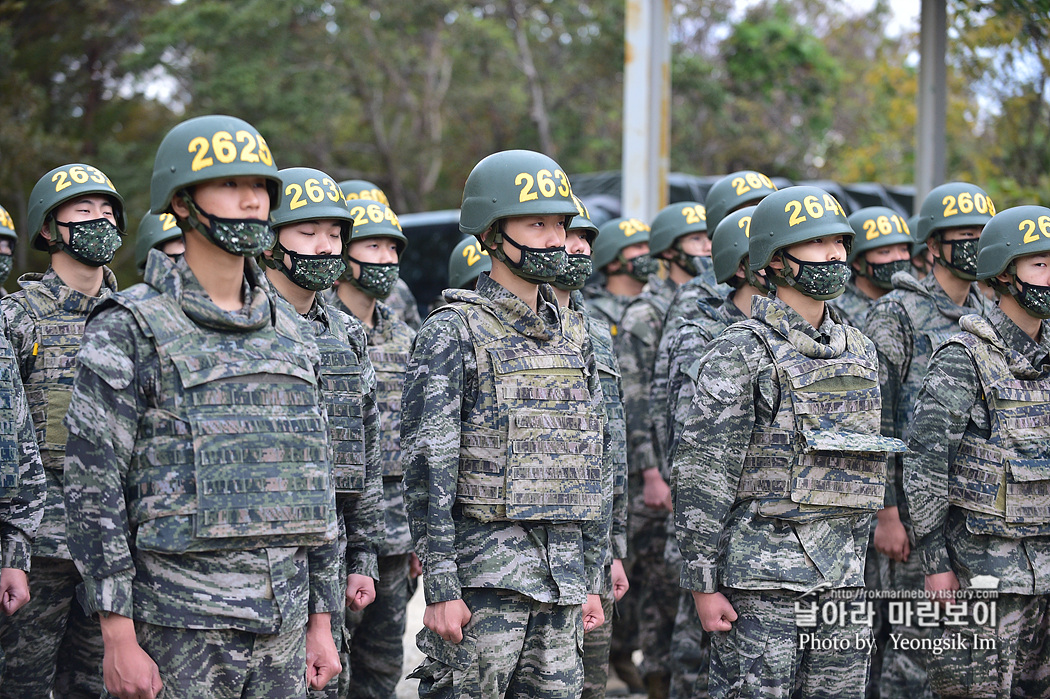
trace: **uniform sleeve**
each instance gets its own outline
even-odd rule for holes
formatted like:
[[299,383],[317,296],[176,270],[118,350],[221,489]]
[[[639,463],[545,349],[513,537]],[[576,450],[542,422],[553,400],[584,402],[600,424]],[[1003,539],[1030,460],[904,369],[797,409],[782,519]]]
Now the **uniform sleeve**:
[[78,359],[70,405],[66,418],[69,433],[64,472],[67,542],[71,556],[83,578],[81,601],[88,614],[113,612],[132,617],[132,583],[135,573],[124,493],[139,418],[145,405],[137,374],[144,369],[144,360],[140,355],[135,322],[128,311],[109,307],[88,321]]
[[973,362],[961,346],[950,344],[934,354],[916,401],[912,431],[904,461],[904,486],[925,574],[934,574],[951,570],[944,531],[949,506],[947,498],[949,469],[979,397],[978,379]]
[[344,515],[347,537],[346,560],[348,574],[368,575],[377,581],[379,577],[377,555],[377,547],[383,536],[383,516],[381,507],[383,494],[382,467],[379,450],[379,437],[380,419],[376,396],[376,379],[374,369],[368,356],[363,331],[352,332],[349,340],[362,365],[362,381],[364,385],[363,420],[366,457],[365,490],[360,496],[347,499]]
[[[401,444],[404,469],[404,497],[412,538],[423,568],[423,586],[427,604],[462,598],[456,559],[456,532],[452,514],[457,488],[461,421],[465,402],[467,361],[474,365],[473,348],[465,327],[456,316],[447,313],[431,316],[417,334],[409,363],[402,398]],[[476,377],[476,368],[470,373]]]
[[[885,436],[901,439],[903,426],[897,424],[902,384],[910,368],[914,340],[911,325],[904,310],[896,302],[880,302],[873,306],[867,317],[864,332],[875,344],[878,356],[882,409],[881,433]],[[888,476],[884,507],[897,506],[901,494],[901,455],[893,454],[888,462]]]
[[652,384],[655,358],[659,340],[658,326],[653,311],[647,304],[635,303],[627,308],[621,323],[621,349],[618,353],[621,362],[624,402],[627,424],[628,465],[632,474],[639,474],[650,469],[660,467],[660,458],[653,444],[653,425],[650,407],[650,388]]
[[[585,521],[581,527],[584,547],[584,565],[588,594],[601,594],[603,585],[605,565],[611,564],[610,544],[612,505],[606,506],[604,497],[600,519],[591,521]],[[605,400],[597,370],[592,344],[588,335],[585,340],[583,352],[587,366],[589,390],[591,394],[592,408],[595,414],[606,416]],[[602,467],[603,483],[602,488],[603,492],[612,492],[614,464],[611,435],[607,418],[602,420],[603,430],[603,462]]]
[[28,376],[31,368],[30,364],[33,360],[33,338],[35,334],[33,330],[33,320],[22,305],[9,295],[0,300],[0,312],[3,316],[4,331],[14,351],[22,380]]
[[0,503],[0,567],[29,571],[31,556],[31,542],[41,521],[46,489],[46,482],[37,445],[35,432],[16,361],[12,358],[8,373],[11,378],[12,405],[15,418],[18,463],[18,487]]
[[702,359],[691,409],[673,461],[672,482],[676,536],[684,560],[680,585],[686,589],[704,592],[716,592],[718,588],[718,543],[734,501],[744,459],[755,424],[754,396],[757,392],[757,369],[750,365],[763,350],[756,341],[747,342],[751,334],[730,332],[715,339]]
[[651,381],[650,398],[652,429],[655,450],[659,457],[663,470],[662,475],[666,480],[669,476],[670,430],[669,405],[669,386],[671,366],[670,356],[673,339],[679,333],[664,333],[660,339],[655,356]]
[[627,557],[627,530],[628,510],[626,444],[623,438],[612,439],[613,434],[625,435],[625,423],[622,407],[623,398],[621,382],[617,379],[615,395],[604,397],[609,408],[607,411],[609,440],[606,452],[611,455],[612,475],[612,492],[613,492],[610,535],[611,555],[613,559],[623,559]]

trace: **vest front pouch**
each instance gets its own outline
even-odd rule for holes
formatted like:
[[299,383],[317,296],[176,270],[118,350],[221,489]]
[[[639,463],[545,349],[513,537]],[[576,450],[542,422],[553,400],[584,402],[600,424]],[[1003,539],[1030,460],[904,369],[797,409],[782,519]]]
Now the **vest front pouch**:
[[368,352],[376,377],[376,395],[381,417],[380,449],[383,477],[402,477],[403,471],[400,442],[401,400],[410,355],[406,352],[392,352],[369,346]]
[[886,482],[886,467],[888,454],[906,451],[903,443],[898,440],[875,435],[836,431],[810,431],[802,433],[803,445],[795,460],[792,471],[790,499],[802,506],[834,506],[874,512],[883,507]]
[[20,456],[13,386],[14,382],[15,362],[14,353],[7,345],[0,347],[0,497],[9,497],[15,494],[19,486]]
[[344,361],[328,363],[332,356],[322,348],[322,368],[321,372],[322,390],[329,416],[329,427],[333,452],[333,474],[336,491],[341,494],[361,494],[365,488],[365,451],[363,425],[361,365]]
[[26,385],[26,393],[37,429],[37,437],[44,466],[59,471],[63,470],[65,445],[68,439],[68,433],[64,421],[72,397],[72,385],[79,348],[85,325],[84,321],[70,320],[59,322],[46,319],[37,320],[38,336],[36,354],[32,359],[32,371]]

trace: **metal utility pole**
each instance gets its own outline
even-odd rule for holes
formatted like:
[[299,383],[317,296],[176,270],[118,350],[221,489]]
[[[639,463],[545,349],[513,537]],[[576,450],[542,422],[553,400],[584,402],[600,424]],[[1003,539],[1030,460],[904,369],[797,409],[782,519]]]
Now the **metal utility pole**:
[[944,181],[946,174],[946,105],[947,101],[946,56],[947,33],[946,0],[922,0],[920,20],[920,62],[917,113],[915,186],[915,201],[913,213],[917,213],[926,194]]
[[650,222],[658,211],[667,204],[668,186],[670,125],[670,45],[669,38],[670,0],[626,0],[622,174],[622,215]]

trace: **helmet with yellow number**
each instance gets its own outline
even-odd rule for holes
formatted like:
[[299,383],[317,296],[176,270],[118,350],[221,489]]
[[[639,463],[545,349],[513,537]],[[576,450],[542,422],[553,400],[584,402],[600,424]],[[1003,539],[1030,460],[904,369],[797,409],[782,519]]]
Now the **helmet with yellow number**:
[[384,191],[377,185],[369,181],[360,179],[343,180],[338,184],[349,206],[355,200],[359,200],[363,199],[377,202],[389,206],[390,202]]
[[150,250],[157,248],[172,240],[181,238],[183,234],[173,214],[167,213],[157,215],[147,212],[142,218],[137,229],[135,245],[135,257],[137,269],[140,275],[144,272],[147,258]]
[[753,205],[770,193],[777,191],[777,187],[767,175],[753,170],[741,170],[727,175],[716,182],[707,193],[705,200],[708,230],[714,231],[719,223],[728,213],[748,205]]
[[115,224],[120,236],[124,235],[126,222],[123,199],[107,175],[96,167],[80,163],[62,165],[50,171],[38,180],[31,192],[27,219],[28,233],[32,247],[45,252],[49,249],[49,241],[40,234],[45,222],[51,222],[51,247],[60,242],[52,213],[61,205],[77,197],[92,195],[102,195],[108,198],[112,204]]
[[451,288],[473,288],[480,273],[491,271],[491,259],[488,252],[481,245],[478,239],[471,236],[463,238],[453,250],[450,256],[448,266],[449,284]]

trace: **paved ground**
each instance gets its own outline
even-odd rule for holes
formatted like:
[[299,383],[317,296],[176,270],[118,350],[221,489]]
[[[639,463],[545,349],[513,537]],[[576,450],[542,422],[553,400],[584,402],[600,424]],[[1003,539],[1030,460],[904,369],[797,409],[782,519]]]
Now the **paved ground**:
[[[418,680],[409,680],[405,676],[415,668],[424,658],[415,645],[415,635],[422,627],[422,621],[425,604],[423,598],[422,587],[420,587],[410,602],[407,615],[406,632],[404,637],[405,659],[403,676],[397,687],[397,699],[416,699]],[[608,696],[625,697],[632,699],[644,699],[646,695],[638,694],[632,695],[627,693],[626,686],[613,676],[610,680],[608,686]]]

